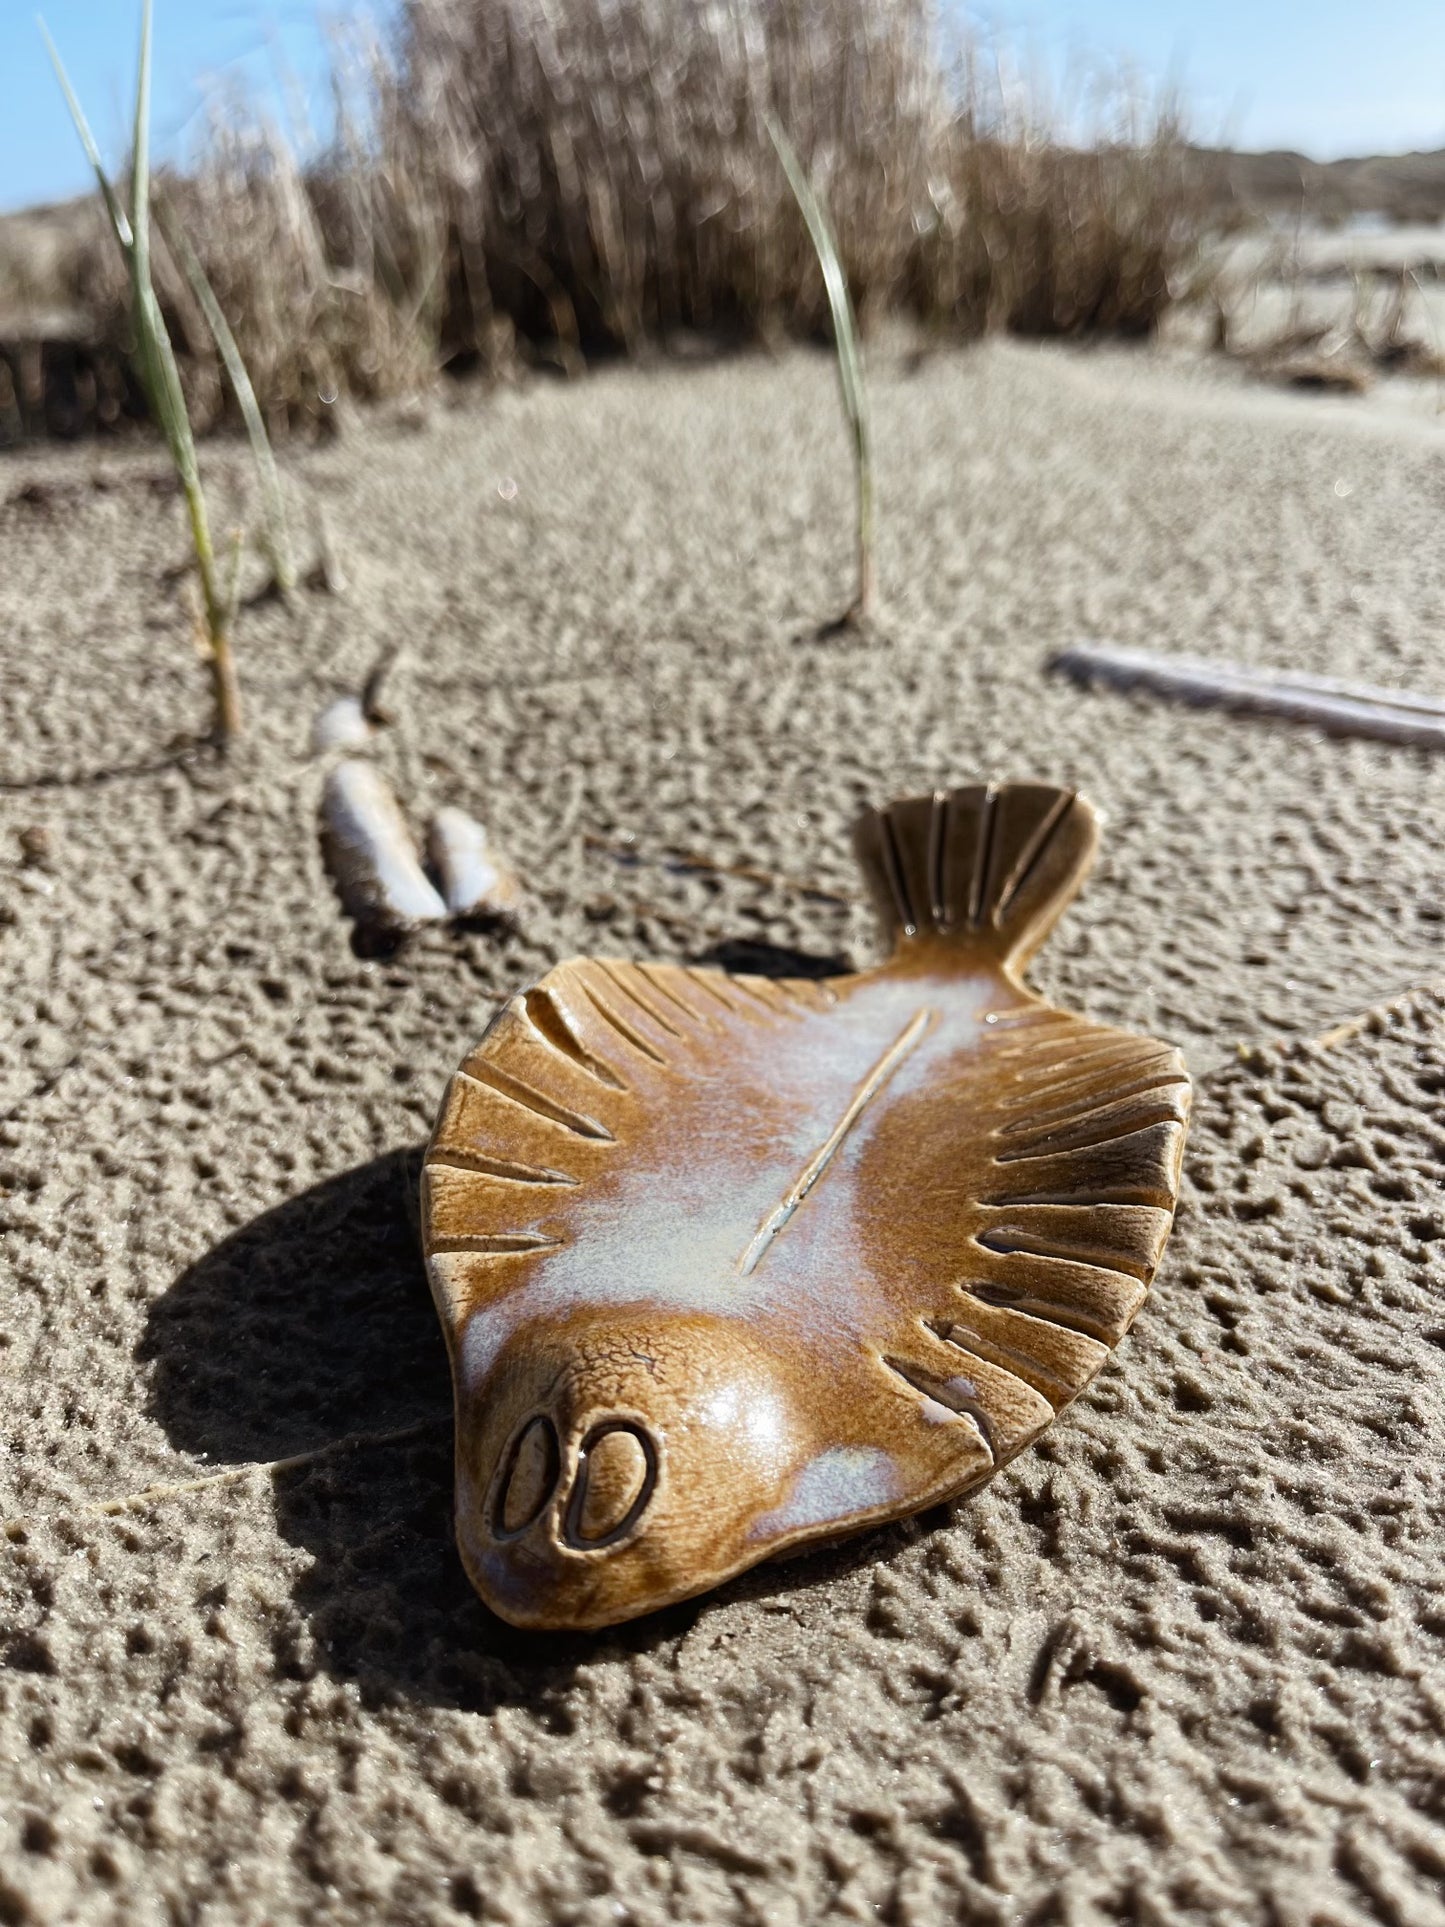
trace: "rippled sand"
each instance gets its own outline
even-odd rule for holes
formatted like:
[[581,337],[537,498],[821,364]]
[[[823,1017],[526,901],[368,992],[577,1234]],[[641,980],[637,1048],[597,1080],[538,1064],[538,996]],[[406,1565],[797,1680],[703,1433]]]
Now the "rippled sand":
[[[847,598],[850,479],[828,360],[811,354],[599,375],[367,422],[290,469],[326,513],[350,581],[345,595],[248,611],[237,636],[255,730],[229,770],[163,760],[204,709],[176,582],[184,531],[151,452],[41,451],[0,468],[0,1370],[4,1384],[0,1735],[0,1920],[23,1922],[557,1921],[1418,1922],[1445,1920],[1445,1615],[1441,1599],[1445,1027],[1432,990],[1350,1023],[1441,972],[1444,765],[1418,753],[1074,690],[1041,674],[1048,651],[1083,634],[1444,690],[1445,478],[1434,416],[1265,395],[1157,359],[998,347],[973,355],[875,356],[885,641],[798,642]],[[574,951],[695,959],[729,938],[861,959],[871,938],[852,889],[846,825],[862,799],[1005,775],[1078,783],[1107,813],[1101,866],[1034,973],[1063,1004],[1179,1042],[1200,1080],[1180,1221],[1152,1299],[1111,1365],[1039,1447],[962,1505],[598,1638],[528,1638],[488,1618],[450,1545],[448,1376],[408,1217],[410,1173],[447,1075],[500,997]],[[535,901],[519,940],[432,933],[389,962],[354,957],[315,851],[311,717],[401,638],[385,756],[410,806],[460,801],[486,820],[529,878]],[[653,862],[670,849],[821,885],[845,900]],[[51,867],[19,867],[16,830],[48,829]],[[245,483],[241,448],[207,451],[219,485]]]

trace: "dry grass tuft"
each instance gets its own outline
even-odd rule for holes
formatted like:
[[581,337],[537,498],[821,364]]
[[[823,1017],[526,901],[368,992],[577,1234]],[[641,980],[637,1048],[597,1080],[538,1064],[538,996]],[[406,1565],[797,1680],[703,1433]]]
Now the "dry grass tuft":
[[633,351],[678,329],[822,332],[828,309],[823,280],[783,177],[769,164],[768,117],[785,126],[831,218],[854,303],[865,317],[898,308],[973,336],[993,327],[1031,334],[1150,333],[1188,275],[1205,221],[1207,200],[1172,115],[1162,110],[1142,129],[1125,104],[1099,146],[1077,151],[1007,99],[1002,85],[966,45],[947,46],[927,0],[800,0],[787,7],[737,0],[409,0],[402,19],[399,101],[417,129],[426,128],[453,261],[462,266],[446,313],[448,346],[486,348],[491,317],[503,312],[529,340]]
[[[1330,288],[1309,290],[1298,264],[1284,271],[1277,291],[1289,298],[1288,318],[1262,334],[1248,329],[1239,318],[1245,302],[1237,301],[1233,312],[1218,285],[1215,346],[1243,362],[1260,378],[1291,387],[1345,395],[1366,394],[1380,376],[1401,375],[1445,380],[1445,355],[1418,276],[1407,267],[1392,274],[1354,275],[1353,300],[1346,308]],[[1258,275],[1254,292],[1256,302],[1269,271],[1267,267]]]
[[[330,150],[304,169],[278,131],[234,112],[220,122],[197,170],[166,188],[245,356],[272,429],[327,421],[338,398],[406,393],[444,365],[497,367],[517,353],[574,367],[597,352],[638,353],[684,331],[744,338],[827,333],[828,302],[817,258],[765,132],[769,115],[787,128],[832,220],[849,289],[864,326],[885,311],[903,312],[958,337],[1000,328],[1033,335],[1148,335],[1191,280],[1210,215],[1210,195],[1167,109],[1138,115],[1119,89],[1112,121],[1087,148],[1065,144],[1057,119],[1015,106],[992,67],[945,34],[925,0],[405,0],[390,44],[353,40],[335,57],[336,133]],[[230,405],[209,334],[174,263],[157,259],[157,279],[193,407],[203,419]],[[92,272],[84,298],[110,338],[125,332],[124,288]]]

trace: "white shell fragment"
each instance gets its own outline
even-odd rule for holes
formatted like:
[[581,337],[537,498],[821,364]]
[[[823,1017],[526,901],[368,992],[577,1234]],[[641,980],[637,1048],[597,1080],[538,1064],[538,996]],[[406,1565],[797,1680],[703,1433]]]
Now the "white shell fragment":
[[401,934],[424,922],[445,920],[448,910],[423,870],[410,829],[386,778],[371,762],[349,759],[339,762],[326,776],[321,803],[321,840],[324,859],[347,914],[372,929]]
[[439,881],[448,911],[454,917],[507,919],[515,915],[523,902],[519,880],[496,855],[485,827],[459,808],[446,806],[431,819],[428,835],[428,856]]
[[361,750],[369,745],[375,732],[361,699],[354,694],[337,698],[320,711],[313,725],[311,743],[313,753],[320,755],[328,752]]

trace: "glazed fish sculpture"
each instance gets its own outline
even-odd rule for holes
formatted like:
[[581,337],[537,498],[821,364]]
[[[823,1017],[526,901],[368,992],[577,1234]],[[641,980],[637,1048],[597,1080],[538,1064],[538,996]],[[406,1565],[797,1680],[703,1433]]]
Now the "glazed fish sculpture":
[[1050,786],[1018,784],[923,796],[865,818],[856,848],[893,946],[885,964],[828,982],[774,980],[668,965],[571,960],[505,1006],[449,1087],[424,1166],[423,1229],[429,1277],[449,1343],[456,1397],[456,1536],[465,1567],[486,1604],[519,1627],[585,1629],[624,1620],[709,1588],[761,1560],[936,1505],[978,1485],[1036,1438],[1095,1375],[1140,1308],[1172,1223],[1191,1088],[1174,1049],[1050,1007],[1020,986],[1020,973],[1079,886],[1098,841],[1094,812],[1080,796]]

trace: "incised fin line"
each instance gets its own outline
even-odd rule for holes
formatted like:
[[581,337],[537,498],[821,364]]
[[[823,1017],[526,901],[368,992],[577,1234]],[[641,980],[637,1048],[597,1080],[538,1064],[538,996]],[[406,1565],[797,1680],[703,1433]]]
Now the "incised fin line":
[[922,1040],[937,1016],[931,1008],[921,1009],[877,1062],[854,1095],[838,1123],[778,1205],[763,1222],[740,1259],[740,1275],[747,1276],[753,1272],[771,1244],[819,1180],[868,1105]]

